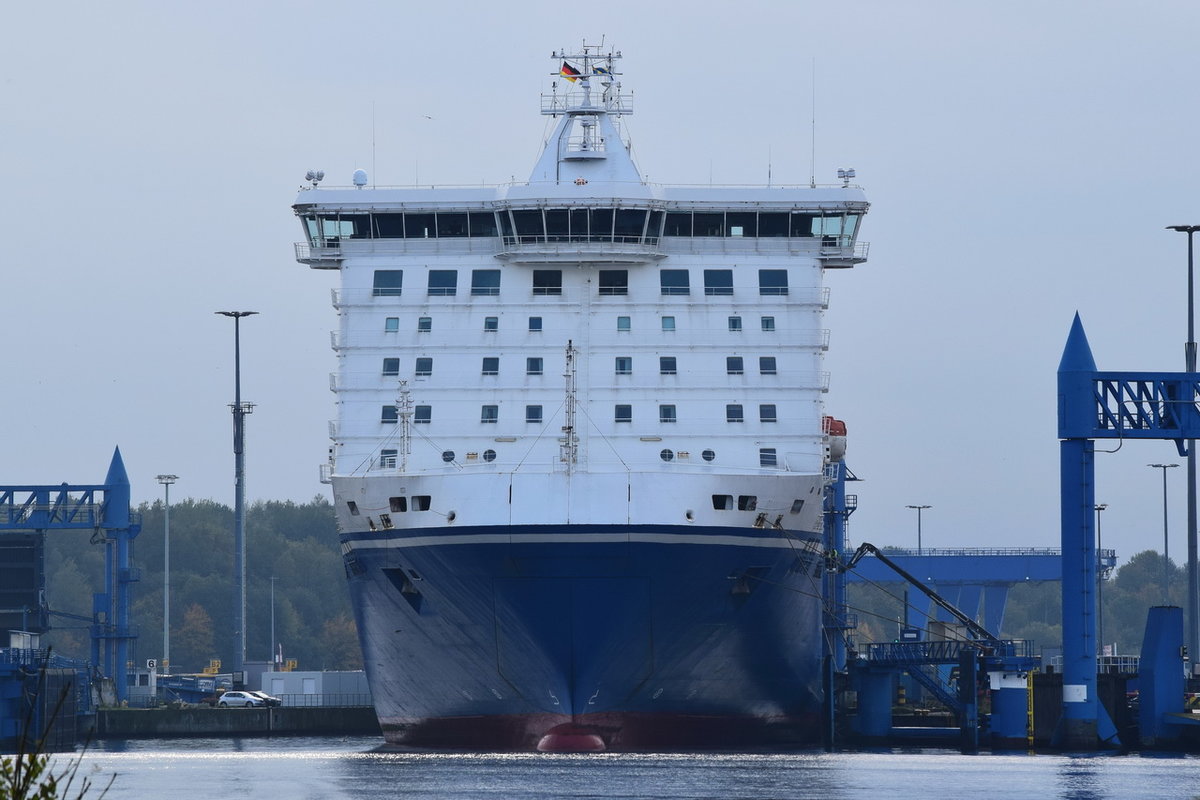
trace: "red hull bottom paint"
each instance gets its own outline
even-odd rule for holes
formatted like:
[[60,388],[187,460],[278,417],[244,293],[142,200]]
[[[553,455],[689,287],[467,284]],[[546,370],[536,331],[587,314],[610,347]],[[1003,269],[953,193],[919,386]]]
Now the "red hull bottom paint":
[[550,714],[456,717],[416,720],[380,718],[384,738],[391,744],[413,747],[484,752],[672,752],[761,749],[786,750],[819,744],[819,718],[815,715],[785,717],[703,716],[675,714],[599,713],[572,717]]
[[569,723],[555,726],[542,737],[538,743],[537,748],[538,752],[559,753],[589,753],[602,752],[606,751],[606,745],[602,737],[588,728]]

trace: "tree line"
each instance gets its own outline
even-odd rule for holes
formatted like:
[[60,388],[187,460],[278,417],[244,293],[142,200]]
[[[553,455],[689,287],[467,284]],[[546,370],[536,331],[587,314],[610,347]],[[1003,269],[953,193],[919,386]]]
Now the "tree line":
[[[361,669],[361,655],[342,566],[333,507],[320,495],[307,503],[260,501],[246,508],[246,661],[271,660],[272,577],[274,581],[274,641],[282,645],[284,659],[297,659],[299,669]],[[187,499],[170,503],[170,659],[172,672],[197,672],[218,658],[227,670],[233,662],[234,556],[232,509],[215,501]],[[163,656],[163,571],[165,511],[162,501],[141,504],[142,530],[133,542],[133,564],[141,571],[141,580],[133,585],[131,618],[139,633],[130,654],[135,664]],[[46,600],[52,611],[91,618],[93,593],[103,591],[104,546],[74,532],[49,532],[45,543]],[[53,631],[44,638],[58,653],[83,659],[90,654],[87,622],[52,615]]]
[[[1098,582],[1103,633],[1101,644],[1114,645],[1113,654],[1139,656],[1148,608],[1158,605],[1186,605],[1186,569],[1167,559],[1164,579],[1164,559],[1160,553],[1148,550],[1134,555],[1130,560]],[[1001,631],[997,632],[1001,638],[1032,640],[1039,650],[1062,648],[1061,603],[1061,584],[1057,581],[1018,583],[1010,589]],[[848,588],[848,603],[858,615],[857,641],[862,642],[889,642],[896,639],[904,605],[903,585],[898,583],[869,584],[852,582]]]

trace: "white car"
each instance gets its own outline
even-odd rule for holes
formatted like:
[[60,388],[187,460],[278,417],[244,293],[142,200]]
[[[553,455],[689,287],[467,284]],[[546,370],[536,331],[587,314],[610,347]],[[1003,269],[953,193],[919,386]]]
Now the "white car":
[[265,701],[247,692],[241,691],[228,691],[221,695],[217,704],[220,707],[260,707],[266,705]]

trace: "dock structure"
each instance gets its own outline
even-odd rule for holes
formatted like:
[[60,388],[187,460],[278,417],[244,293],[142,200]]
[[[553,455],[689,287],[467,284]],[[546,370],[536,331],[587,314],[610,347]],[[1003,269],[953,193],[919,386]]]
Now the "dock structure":
[[[14,631],[0,662],[13,668],[0,673],[0,742],[14,736],[24,716],[19,709],[45,680],[29,683],[28,676],[50,669],[66,670],[38,646],[37,638],[50,628],[44,576],[44,535],[52,531],[89,531],[92,543],[103,543],[105,550],[104,590],[94,593],[91,623],[91,667],[114,679],[118,703],[128,697],[127,666],[137,631],[131,621],[132,587],[141,574],[131,561],[132,542],[141,531],[140,515],[130,510],[130,482],[118,447],[114,452],[103,484],[76,484],[0,486],[0,546],[6,554],[18,556],[11,562],[6,559],[5,579],[0,586],[0,631]],[[34,728],[40,730],[48,720],[33,719]]]

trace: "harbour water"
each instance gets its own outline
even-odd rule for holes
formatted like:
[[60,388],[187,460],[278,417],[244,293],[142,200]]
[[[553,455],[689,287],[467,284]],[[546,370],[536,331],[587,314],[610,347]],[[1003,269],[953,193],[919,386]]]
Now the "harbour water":
[[279,798],[288,800],[400,798],[407,800],[577,798],[680,800],[772,800],[778,798],[820,798],[824,800],[932,800],[986,797],[1087,800],[1141,798],[1200,798],[1200,757],[1119,755],[961,755],[953,751],[921,750],[838,753],[811,752],[777,754],[629,755],[445,754],[398,752],[381,748],[376,737],[101,741],[82,756],[81,773],[101,787],[116,773],[108,799]]

